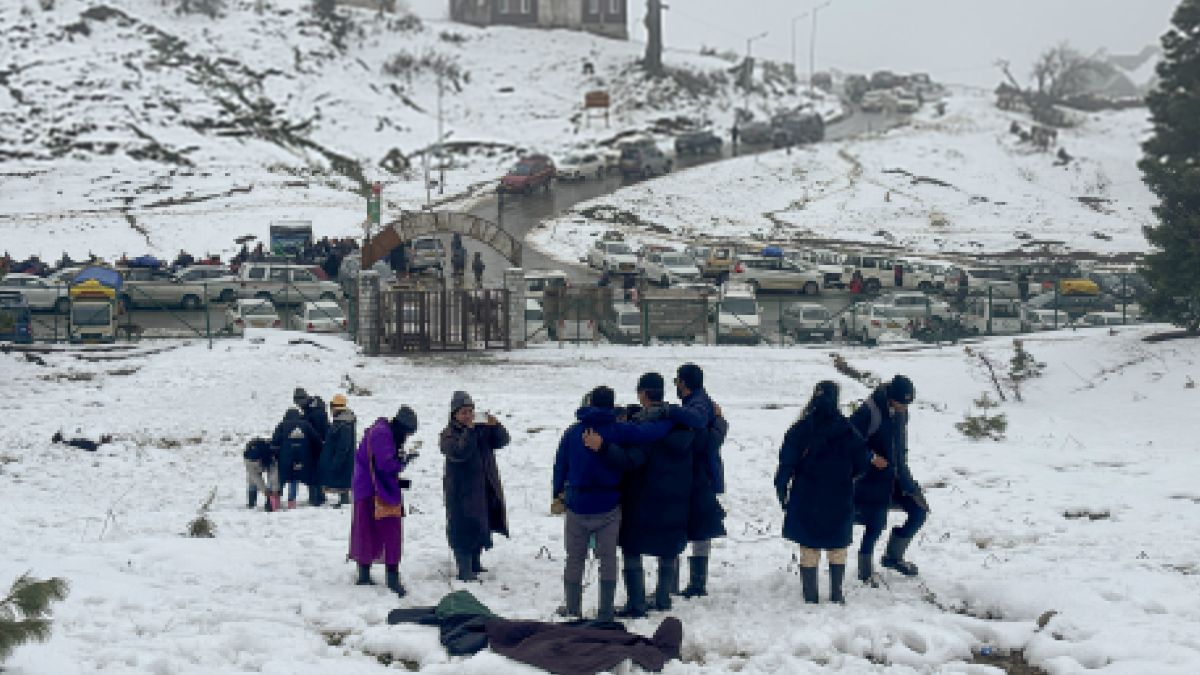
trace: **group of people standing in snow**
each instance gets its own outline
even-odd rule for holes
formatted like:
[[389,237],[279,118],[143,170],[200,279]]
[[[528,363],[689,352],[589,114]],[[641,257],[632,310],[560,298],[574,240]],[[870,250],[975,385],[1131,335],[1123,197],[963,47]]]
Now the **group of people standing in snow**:
[[[590,390],[557,447],[552,476],[552,512],[564,515],[564,603],[558,610],[563,617],[581,617],[584,569],[589,548],[599,561],[599,621],[646,616],[647,612],[670,610],[675,594],[688,598],[706,595],[712,540],[725,535],[725,512],[717,496],[726,491],[721,449],[729,427],[720,407],[707,395],[702,368],[688,362],[677,369],[673,383],[679,403],[668,403],[666,379],[657,372],[645,372],[636,383],[637,405],[617,406],[615,391],[603,385]],[[858,579],[874,584],[873,555],[893,504],[907,512],[906,523],[890,532],[881,565],[912,577],[918,570],[904,555],[930,510],[907,465],[907,420],[916,393],[909,378],[899,375],[877,388],[848,419],[841,411],[837,383],[820,381],[801,414],[784,435],[773,485],[784,514],[783,536],[798,545],[804,601],[818,603],[818,568],[822,550],[828,557],[831,601],[844,603],[843,584],[855,522],[865,526],[858,553]],[[358,564],[357,584],[372,584],[371,565],[385,565],[387,587],[401,596],[406,592],[398,577],[403,535],[405,468],[419,454],[404,448],[418,428],[417,414],[405,405],[393,417],[376,419],[356,446],[356,420],[343,395],[333,396],[327,415],[323,401],[297,388],[293,403],[270,440],[256,438],[247,445],[248,504],[255,509],[259,491],[267,495],[267,510],[281,509],[280,487],[287,486],[287,508],[295,508],[299,483],[307,484],[309,503],[319,507],[330,493],[339,496],[335,507],[353,504],[349,557]],[[510,533],[496,452],[510,443],[509,433],[493,414],[478,412],[469,393],[456,390],[439,443],[444,460],[443,486],[448,539],[459,581],[475,581],[483,571],[482,552],[493,547],[493,535]],[[646,594],[644,557],[657,558],[657,578],[652,594]],[[680,557],[691,542],[686,588],[680,589]],[[618,577],[623,578],[627,604],[618,611],[614,608]]]

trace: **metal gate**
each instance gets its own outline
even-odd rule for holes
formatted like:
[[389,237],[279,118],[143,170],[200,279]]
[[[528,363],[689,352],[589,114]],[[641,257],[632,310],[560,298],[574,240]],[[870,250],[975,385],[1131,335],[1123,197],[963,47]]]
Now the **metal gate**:
[[380,293],[379,342],[380,352],[386,354],[427,352],[509,349],[509,299],[507,290],[453,290],[449,291],[385,290]]

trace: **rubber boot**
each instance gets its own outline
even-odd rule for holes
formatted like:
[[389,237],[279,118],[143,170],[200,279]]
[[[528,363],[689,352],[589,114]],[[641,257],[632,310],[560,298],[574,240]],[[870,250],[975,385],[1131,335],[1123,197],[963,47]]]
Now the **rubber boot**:
[[252,510],[256,508],[258,495],[258,488],[254,485],[249,485],[247,493],[248,509]]
[[559,616],[567,618],[582,618],[582,613],[581,609],[583,588],[581,583],[575,583],[564,580],[564,588],[565,604],[558,608],[557,613]]
[[374,585],[375,583],[371,577],[370,574],[371,565],[359,563],[357,566],[358,570],[358,578],[355,585]]
[[473,571],[477,574],[489,571],[481,565],[481,550],[477,550],[472,554],[471,562]]
[[614,620],[614,603],[617,583],[616,580],[601,580],[599,583],[599,605],[596,618],[596,621],[600,623],[612,623]]
[[400,597],[404,597],[407,592],[400,581],[398,569],[398,565],[385,565],[385,571],[386,585],[388,589],[395,593]]
[[266,508],[268,512],[280,511],[280,494],[272,492],[268,498],[268,504]]
[[805,603],[810,604],[818,604],[819,600],[818,583],[818,569],[815,567],[801,567],[800,569],[802,584],[802,593]]
[[478,578],[473,569],[472,560],[472,555],[469,551],[455,550],[454,553],[457,569],[457,580],[466,582],[477,581]]
[[678,563],[678,558],[660,558],[658,573],[653,602],[650,608],[656,611],[670,611],[672,607],[671,592],[674,587],[679,576]]
[[845,599],[843,593],[843,583],[846,569],[846,565],[842,564],[829,564],[830,584],[830,601],[839,604],[845,604]]
[[647,616],[647,605],[645,593],[645,577],[643,567],[639,565],[635,567],[627,566],[622,571],[627,598],[627,604],[623,609],[617,612],[617,616],[624,618],[643,618]]
[[690,578],[688,586],[682,592],[683,597],[687,598],[707,596],[706,585],[709,558],[705,557],[692,556],[688,558],[689,562]]
[[860,552],[857,557],[858,558],[857,573],[857,578],[864,583],[875,587],[873,576],[874,576],[872,558],[871,553],[864,553]]
[[896,530],[892,530],[881,563],[882,567],[893,569],[905,576],[911,577],[919,575],[917,565],[904,560],[904,554],[913,539],[897,536]]

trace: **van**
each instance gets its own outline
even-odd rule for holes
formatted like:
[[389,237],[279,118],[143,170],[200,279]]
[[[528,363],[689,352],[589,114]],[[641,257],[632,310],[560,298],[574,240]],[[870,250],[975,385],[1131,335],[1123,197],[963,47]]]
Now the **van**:
[[761,323],[754,290],[745,284],[724,284],[717,308],[717,344],[745,344],[756,345],[761,342]]
[[337,283],[318,279],[310,267],[296,264],[260,262],[247,262],[240,267],[238,279],[239,283],[238,297],[247,299],[258,298],[269,300],[276,305],[293,305],[320,300],[327,301],[335,301],[340,298],[341,288]]

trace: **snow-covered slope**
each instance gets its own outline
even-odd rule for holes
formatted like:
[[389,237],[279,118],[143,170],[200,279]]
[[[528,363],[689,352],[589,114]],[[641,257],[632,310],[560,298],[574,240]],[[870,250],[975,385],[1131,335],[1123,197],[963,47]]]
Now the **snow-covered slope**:
[[[363,181],[383,181],[388,212],[425,202],[425,190],[419,175],[423,150],[433,144],[437,134],[438,72],[442,72],[445,133],[455,152],[446,195],[499,176],[519,148],[557,153],[571,145],[680,116],[728,127],[736,94],[724,60],[685,54],[667,55],[675,78],[647,81],[637,67],[641,46],[570,31],[488,29],[345,8],[346,24],[314,21],[308,0],[273,0],[260,15],[251,0],[232,0],[221,19],[176,14],[161,3],[138,0],[58,0],[49,12],[32,1],[0,4],[0,233],[13,256],[37,253],[55,258],[65,247],[76,258],[90,250],[106,256],[147,251],[168,255],[185,246],[197,253],[227,249],[240,234],[265,235],[269,220],[300,217],[314,220],[318,235],[361,234]],[[584,91],[607,88],[613,96],[612,127],[580,117]],[[764,109],[798,103],[778,86],[751,100]],[[585,60],[595,67],[595,75],[582,75]]]
[[[535,244],[565,259],[576,260],[593,238],[619,220],[639,219],[643,225],[626,228],[633,239],[679,240],[702,235],[787,240],[827,240],[899,245],[921,252],[998,252],[1041,247],[1043,242],[1063,242],[1069,250],[1108,253],[1144,251],[1147,247],[1141,228],[1152,220],[1153,197],[1144,185],[1136,165],[1148,126],[1146,110],[1097,113],[1083,118],[1077,127],[1060,131],[1056,148],[1042,153],[1009,131],[1015,121],[1028,131],[1028,118],[995,109],[988,93],[962,90],[948,97],[946,115],[936,117],[928,107],[907,126],[856,140],[810,146],[792,154],[776,152],[695,168],[653,182],[635,185],[574,207],[576,212],[551,223],[533,237]],[[1057,160],[1057,147],[1072,157],[1068,163]]]
[[[1200,507],[1200,452],[1187,424],[1197,406],[1200,348],[1195,341],[1144,344],[1145,328],[1040,334],[1025,341],[1030,354],[1048,364],[1044,376],[1025,385],[1025,402],[1003,404],[1009,428],[1007,441],[968,442],[954,428],[974,399],[993,385],[970,357],[957,348],[906,350],[841,349],[852,366],[886,377],[901,371],[915,379],[917,396],[910,437],[912,469],[926,490],[934,512],[909,554],[922,571],[914,581],[888,573],[881,589],[849,585],[847,606],[803,606],[793,547],[779,537],[781,517],[771,483],[780,439],[818,379],[841,381],[845,400],[862,398],[869,388],[834,371],[827,349],[552,347],[467,359],[362,359],[342,340],[291,344],[279,333],[215,345],[161,343],[157,353],[99,362],[51,353],[42,367],[12,354],[0,356],[0,376],[17,395],[0,398],[7,431],[0,453],[0,584],[23,572],[67,577],[74,588],[57,610],[53,638],[18,650],[7,671],[22,675],[89,673],[385,673],[374,655],[385,654],[428,673],[532,673],[487,651],[466,661],[446,658],[433,628],[384,626],[388,609],[433,604],[450,589],[467,587],[502,616],[548,619],[561,599],[562,521],[548,514],[553,453],[583,391],[604,382],[630,402],[638,374],[696,361],[732,426],[724,453],[728,537],[716,541],[709,598],[680,603],[673,613],[684,622],[686,664],[671,664],[666,673],[998,673],[964,663],[978,648],[1023,649],[1030,661],[1056,675],[1091,672],[1190,675],[1199,669],[1200,545],[1192,535]],[[351,382],[360,428],[408,403],[419,413],[422,456],[412,467],[402,574],[411,595],[400,602],[379,587],[357,588],[345,559],[350,513],[326,508],[271,514],[246,510],[241,450],[247,438],[271,432],[297,385],[328,399]],[[453,581],[444,527],[437,435],[447,420],[451,391],[467,388],[481,407],[495,412],[513,435],[512,445],[498,454],[513,533],[485,555],[485,582],[465,586]],[[48,442],[53,432],[114,433],[115,441],[92,454]],[[216,539],[188,539],[180,535],[213,487]],[[976,346],[1002,365],[1012,353],[1012,342],[996,338]],[[595,570],[589,566],[585,608],[595,611]],[[658,618],[631,622],[635,631],[652,632]],[[1056,611],[1040,631],[1036,619]]]

